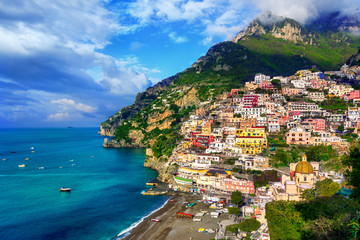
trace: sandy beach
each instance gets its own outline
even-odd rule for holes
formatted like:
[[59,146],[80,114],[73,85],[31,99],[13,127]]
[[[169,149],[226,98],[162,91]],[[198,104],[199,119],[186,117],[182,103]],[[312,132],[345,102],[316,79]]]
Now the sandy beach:
[[[211,239],[215,237],[215,233],[208,234],[203,232],[198,232],[198,228],[209,228],[214,230],[218,229],[218,222],[229,218],[229,214],[223,214],[218,218],[211,218],[209,213],[201,217],[202,221],[198,222],[195,222],[191,219],[177,219],[175,213],[179,211],[195,215],[197,213],[201,211],[206,211],[210,212],[215,210],[209,208],[209,205],[201,202],[190,208],[186,208],[186,204],[181,204],[184,202],[196,202],[196,200],[201,200],[201,196],[197,195],[184,194],[182,195],[174,195],[165,206],[154,213],[146,219],[135,228],[131,232],[127,237],[123,238],[125,240],[163,240],[206,239]],[[151,222],[151,218],[161,218],[162,222]]]

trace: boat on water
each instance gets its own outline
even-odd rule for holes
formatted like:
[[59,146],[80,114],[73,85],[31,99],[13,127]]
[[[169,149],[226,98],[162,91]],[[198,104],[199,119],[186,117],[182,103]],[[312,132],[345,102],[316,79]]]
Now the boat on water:
[[38,169],[44,169],[44,167],[38,167]]
[[29,148],[32,150],[35,148],[33,147]]
[[61,187],[59,191],[62,192],[70,192],[71,190],[71,188]]
[[8,159],[4,158],[3,157],[2,161],[6,161]]
[[24,164],[22,164],[17,166],[20,168],[23,168],[27,166]]
[[25,160],[29,160],[29,158],[25,158]]
[[31,151],[31,153],[35,153],[35,151]]

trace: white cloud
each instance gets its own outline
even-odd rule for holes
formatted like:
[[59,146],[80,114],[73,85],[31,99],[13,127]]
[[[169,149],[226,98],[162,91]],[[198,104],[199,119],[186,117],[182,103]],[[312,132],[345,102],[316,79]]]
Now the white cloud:
[[275,15],[291,18],[296,20],[301,23],[305,23],[318,17],[325,13],[329,13],[333,12],[338,11],[347,15],[356,14],[356,12],[360,7],[360,1],[356,0],[347,0],[343,1],[333,0],[304,0],[300,1],[296,0],[269,0],[265,1],[261,0],[253,0],[254,4],[262,11],[271,11]]
[[63,121],[69,118],[69,114],[67,113],[54,113],[56,114],[52,114],[48,115],[45,121]]
[[[203,28],[199,31],[204,37],[204,43],[208,43],[212,42],[214,37],[219,37],[224,40],[228,40],[235,36],[237,32],[243,29],[248,23],[243,21],[244,17],[246,19],[254,16],[254,11],[250,9],[248,1],[228,0],[205,0],[201,1],[173,0],[155,0],[151,1],[145,0],[138,0],[130,5],[129,14],[138,20],[140,25],[154,24],[158,22],[176,22],[185,21],[193,27]],[[179,43],[186,42],[188,38],[181,36],[177,36],[175,32],[171,32],[169,36],[174,42]]]
[[86,105],[82,103],[77,103],[73,100],[72,99],[68,99],[62,98],[64,99],[52,100],[51,103],[54,104],[59,105],[59,107],[63,110],[69,111],[73,111],[77,110],[81,112],[90,113],[91,113],[95,112],[96,108]]
[[183,43],[188,41],[188,39],[186,37],[182,36],[178,36],[177,33],[173,32],[169,33],[169,35],[170,39],[176,43]]

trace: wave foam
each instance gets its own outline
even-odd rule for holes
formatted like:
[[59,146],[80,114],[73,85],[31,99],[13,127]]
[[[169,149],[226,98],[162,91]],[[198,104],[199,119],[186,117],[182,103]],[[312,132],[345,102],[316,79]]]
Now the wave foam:
[[131,231],[135,228],[142,222],[151,215],[162,208],[167,204],[170,199],[171,198],[167,199],[163,205],[151,212],[147,215],[142,218],[138,221],[132,224],[127,228],[118,234],[115,240],[120,240],[124,238],[128,235],[129,235]]

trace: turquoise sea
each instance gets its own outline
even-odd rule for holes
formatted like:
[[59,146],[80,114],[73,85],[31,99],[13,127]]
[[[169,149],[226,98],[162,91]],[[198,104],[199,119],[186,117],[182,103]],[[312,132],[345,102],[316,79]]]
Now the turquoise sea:
[[[0,129],[0,182],[1,186],[0,197],[0,239],[4,240],[33,239],[77,239],[112,239],[132,227],[144,217],[164,204],[168,198],[164,196],[143,196],[140,192],[146,189],[145,183],[157,176],[157,172],[143,167],[145,154],[143,149],[106,149],[102,147],[103,138],[97,134],[98,128],[65,128],[63,129]],[[69,187],[73,190],[69,193],[59,193],[59,187]],[[23,163],[26,167],[20,168]]]

